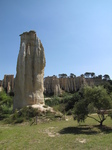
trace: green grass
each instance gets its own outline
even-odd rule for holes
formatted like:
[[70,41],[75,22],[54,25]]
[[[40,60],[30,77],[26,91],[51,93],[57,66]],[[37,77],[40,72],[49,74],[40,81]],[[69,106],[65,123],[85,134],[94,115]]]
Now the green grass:
[[86,119],[85,123],[81,123],[80,125],[75,121],[71,118],[69,116],[68,121],[54,121],[30,126],[29,123],[20,124],[16,125],[5,125],[1,123],[0,124],[0,150],[4,149],[11,150],[20,150],[18,149],[27,150],[111,150],[112,148],[112,119],[111,121],[109,117],[104,123],[104,124],[103,128],[99,128],[98,123],[91,119],[90,118]]

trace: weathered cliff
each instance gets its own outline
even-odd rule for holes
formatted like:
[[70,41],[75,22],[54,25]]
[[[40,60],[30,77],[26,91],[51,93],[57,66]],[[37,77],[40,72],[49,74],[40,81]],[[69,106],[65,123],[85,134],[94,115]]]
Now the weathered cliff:
[[4,75],[3,84],[4,85],[2,85],[4,89],[5,89],[7,93],[14,92],[14,75]]
[[3,89],[3,82],[4,81],[0,80],[0,93]]
[[78,90],[82,87],[81,86],[85,84],[85,78],[83,77],[79,77],[69,78],[71,77],[63,78],[58,78],[55,76],[51,76],[53,77],[46,77],[44,80],[45,94],[49,94],[60,95],[62,92],[62,90],[68,92],[73,92]]
[[45,94],[50,94],[59,95],[63,92],[61,91],[72,92],[70,93],[77,91],[82,87],[80,86],[87,85],[91,86],[96,85],[96,86],[99,85],[106,83],[104,82],[108,82],[108,81],[97,78],[84,78],[84,76],[75,77],[77,76],[71,77],[58,78],[55,76],[51,76],[53,77],[46,77],[44,80]]
[[62,91],[60,87],[59,79],[55,76],[51,76],[53,77],[48,77],[44,78],[44,93],[47,95],[54,95],[52,94],[56,95],[60,95],[62,92]]
[[62,89],[67,92],[73,92],[79,90],[82,85],[85,84],[85,78],[83,77],[76,77],[72,78],[69,77],[65,78],[59,78],[59,81],[61,89]]

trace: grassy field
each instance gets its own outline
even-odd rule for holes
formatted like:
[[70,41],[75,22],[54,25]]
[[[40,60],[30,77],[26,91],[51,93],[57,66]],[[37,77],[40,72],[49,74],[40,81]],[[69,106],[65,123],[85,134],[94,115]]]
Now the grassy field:
[[6,150],[4,149],[11,150],[20,150],[18,149],[25,150],[111,150],[112,148],[112,120],[109,119],[111,118],[107,118],[107,119],[104,123],[105,126],[103,128],[99,128],[98,123],[91,119],[86,119],[85,123],[81,123],[80,125],[75,121],[71,118],[67,118],[69,119],[66,121],[55,121],[47,123],[43,123],[35,125],[30,126],[29,123],[27,123],[16,125],[4,125],[0,122],[0,150]]

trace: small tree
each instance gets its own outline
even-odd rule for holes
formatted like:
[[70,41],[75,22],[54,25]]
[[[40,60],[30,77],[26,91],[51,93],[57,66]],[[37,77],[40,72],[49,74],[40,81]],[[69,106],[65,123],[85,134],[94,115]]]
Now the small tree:
[[110,76],[106,74],[103,76],[105,80],[110,80]]
[[73,78],[77,76],[72,73],[70,73],[70,78]]
[[[76,118],[78,122],[84,120],[85,120],[86,117],[89,117],[95,120],[100,123],[100,126],[102,126],[104,121],[105,121],[108,115],[108,111],[107,110],[111,108],[111,99],[106,90],[103,86],[93,87],[93,88],[89,86],[84,87],[82,90],[81,90],[83,98],[81,101],[77,102],[77,103],[74,107],[74,112],[75,120]],[[95,117],[89,115],[88,106],[92,103],[96,110],[96,113],[98,114],[98,118],[100,119],[96,119]]]
[[85,78],[90,78],[91,73],[89,72],[87,72],[84,74]]
[[60,77],[58,78],[66,78],[67,76],[67,74],[63,74],[65,73],[57,75]]
[[92,79],[93,78],[95,77],[95,73],[93,71],[91,74]]
[[101,79],[102,79],[102,75],[98,75],[98,78]]
[[83,100],[81,100],[75,104],[74,111],[74,120],[77,120],[79,124],[79,122],[84,122],[84,121],[87,117],[88,116],[88,112],[86,104],[87,103]]

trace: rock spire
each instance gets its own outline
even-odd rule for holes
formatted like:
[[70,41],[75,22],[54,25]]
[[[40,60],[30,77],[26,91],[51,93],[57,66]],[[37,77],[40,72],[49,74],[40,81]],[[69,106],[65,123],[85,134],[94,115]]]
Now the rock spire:
[[43,93],[44,89],[44,83],[43,85],[44,80],[43,79],[44,75],[45,59],[44,49],[42,44],[38,37],[36,36],[36,32],[34,31],[28,31],[30,32],[25,32],[19,36],[21,37],[20,48],[17,63],[15,83],[15,90],[14,95],[15,93],[14,100],[14,109],[19,109],[25,106],[30,105],[40,104],[44,104],[44,97]]

